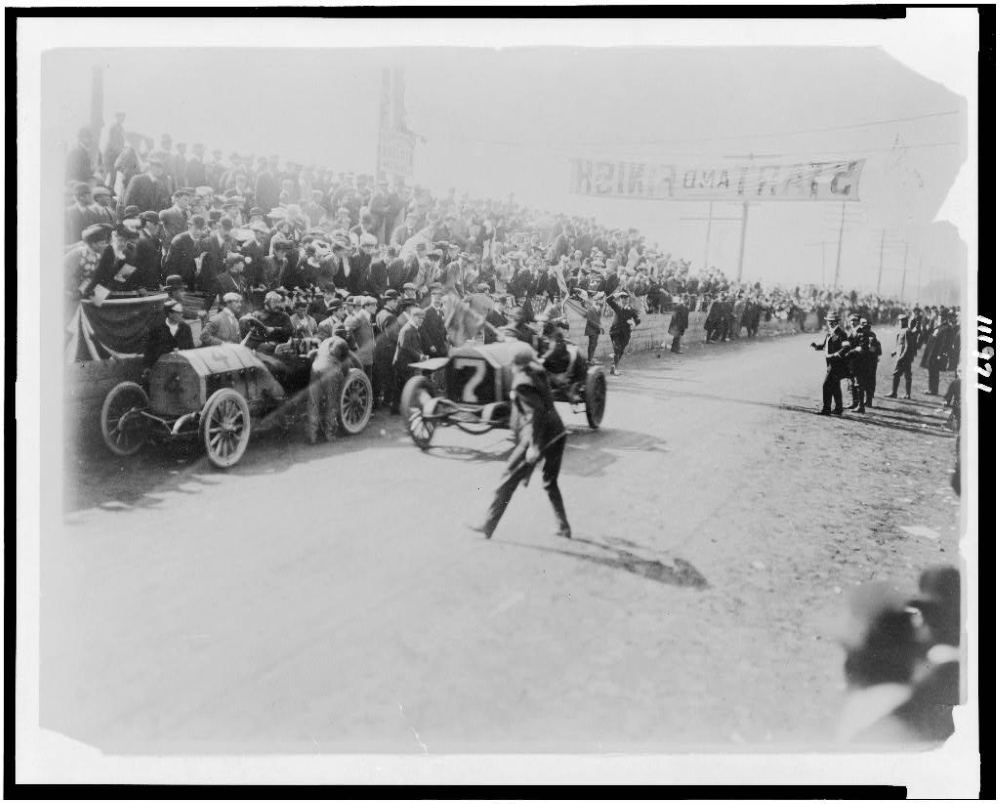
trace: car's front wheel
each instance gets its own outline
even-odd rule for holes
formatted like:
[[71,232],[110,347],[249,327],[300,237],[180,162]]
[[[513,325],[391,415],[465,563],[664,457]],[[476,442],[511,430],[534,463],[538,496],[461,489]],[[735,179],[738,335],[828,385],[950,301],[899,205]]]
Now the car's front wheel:
[[428,449],[436,426],[436,421],[426,419],[424,414],[427,404],[435,398],[434,390],[429,378],[419,375],[409,379],[402,390],[400,410],[405,419],[408,431],[415,444],[422,450]]

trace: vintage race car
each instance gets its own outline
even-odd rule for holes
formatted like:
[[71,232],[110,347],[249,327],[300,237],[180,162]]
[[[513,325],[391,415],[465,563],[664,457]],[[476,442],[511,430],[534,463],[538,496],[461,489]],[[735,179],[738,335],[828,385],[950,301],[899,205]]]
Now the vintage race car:
[[[514,354],[532,347],[520,341],[508,340],[484,345],[466,345],[455,350],[449,355],[412,364],[410,368],[422,372],[408,380],[401,394],[401,413],[405,416],[408,432],[417,446],[425,450],[430,446],[434,431],[441,426],[455,426],[466,432],[479,435],[495,428],[508,428],[510,421],[510,394],[512,383]],[[569,368],[561,374],[548,373],[555,401],[570,403],[574,413],[584,412],[591,428],[599,428],[604,413],[606,396],[606,380],[601,367],[587,367],[586,361],[573,345],[569,345]]]
[[[108,393],[101,410],[101,431],[107,448],[116,455],[126,456],[137,453],[148,440],[163,441],[183,437],[199,437],[212,464],[223,469],[235,465],[244,454],[252,429],[267,429],[275,425],[287,427],[295,420],[295,409],[309,383],[311,361],[307,353],[319,343],[312,339],[295,339],[278,347],[267,365],[256,352],[242,345],[226,344],[163,354],[149,371],[147,387],[135,382],[121,382]],[[338,421],[344,432],[352,435],[363,431],[371,418],[373,399],[371,384],[364,372],[356,366],[350,369],[338,399]]]

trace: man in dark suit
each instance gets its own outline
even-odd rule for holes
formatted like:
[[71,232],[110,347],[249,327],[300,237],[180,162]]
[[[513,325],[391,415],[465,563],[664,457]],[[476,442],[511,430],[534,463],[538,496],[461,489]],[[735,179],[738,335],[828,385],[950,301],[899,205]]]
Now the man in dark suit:
[[683,336],[688,326],[688,316],[689,312],[682,299],[682,303],[677,304],[674,309],[670,323],[668,332],[672,335],[671,352],[676,353],[680,353],[680,347]]
[[491,538],[518,485],[528,482],[536,464],[542,462],[542,482],[558,520],[558,536],[571,539],[571,530],[558,482],[566,435],[565,427],[555,408],[545,369],[539,364],[533,351],[525,345],[515,355],[512,385],[511,428],[515,434],[516,445],[495,494],[484,523],[471,528]]
[[147,368],[152,367],[161,356],[177,350],[195,349],[191,329],[183,320],[183,305],[179,302],[171,300],[165,304],[166,319],[148,332],[144,354],[144,363]]
[[395,399],[395,378],[392,364],[399,335],[400,326],[396,316],[398,301],[398,292],[390,287],[382,298],[383,306],[375,315],[375,336],[373,378],[373,397],[375,407],[387,403],[391,406]]
[[156,213],[149,211],[140,214],[141,226],[137,243],[135,261],[139,276],[137,280],[141,286],[149,290],[158,290],[161,282],[162,256],[162,243],[160,237],[161,230],[159,217]]
[[149,211],[160,212],[168,207],[170,195],[165,165],[165,155],[161,153],[150,155],[147,173],[137,175],[132,178],[123,194],[122,207],[134,205],[141,211]]
[[420,333],[423,346],[422,351],[433,357],[439,357],[448,355],[448,333],[444,321],[443,291],[439,285],[432,285],[430,289],[430,305],[425,308],[424,320],[420,328]]
[[199,215],[195,215],[190,219],[188,231],[178,235],[171,240],[163,270],[164,275],[178,275],[182,277],[185,285],[189,291],[194,291],[198,268],[196,260],[207,249],[204,239],[206,228],[205,219]]
[[190,206],[193,193],[187,188],[183,188],[176,191],[172,194],[173,203],[170,207],[159,212],[159,218],[162,224],[168,242],[187,229]]
[[841,327],[838,313],[829,312],[826,317],[827,333],[821,344],[812,343],[811,346],[818,351],[825,351],[827,371],[822,388],[823,408],[818,412],[822,415],[841,415],[843,411],[843,403],[841,381],[849,376],[848,365],[846,355],[851,347],[846,331]]
[[[226,271],[227,259],[231,253],[242,259],[238,252],[238,247],[231,235],[233,224],[232,220],[227,217],[222,217],[216,230],[203,241],[205,252],[200,271],[195,282],[196,289],[202,292],[213,294],[217,293],[217,278]],[[210,306],[214,299],[214,295],[206,302]]]
[[424,320],[425,310],[412,302],[405,308],[408,319],[399,332],[393,363],[396,386],[390,413],[398,414],[401,394],[403,387],[412,374],[410,364],[418,362],[424,359],[423,344],[420,334],[420,328]]
[[106,222],[92,207],[92,198],[90,185],[84,182],[77,182],[73,188],[74,203],[65,210],[65,244],[70,245],[80,242],[82,233],[85,229],[94,224]]

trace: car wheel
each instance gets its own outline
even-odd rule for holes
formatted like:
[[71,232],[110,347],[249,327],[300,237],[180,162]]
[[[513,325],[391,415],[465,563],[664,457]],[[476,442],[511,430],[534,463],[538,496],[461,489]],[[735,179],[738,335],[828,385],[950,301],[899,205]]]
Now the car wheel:
[[201,435],[207,455],[211,463],[220,468],[228,468],[236,464],[245,452],[250,437],[251,423],[249,408],[243,396],[233,389],[225,388],[217,391],[210,397],[203,410],[200,423]]
[[364,372],[355,368],[351,368],[342,386],[338,402],[338,418],[340,426],[347,435],[355,435],[363,431],[370,421],[373,405],[373,395],[371,383]]
[[604,414],[606,398],[606,381],[603,370],[598,367],[593,367],[588,370],[585,388],[585,401],[587,421],[591,428],[595,429],[599,428]]
[[108,394],[102,406],[100,423],[101,431],[105,444],[112,453],[121,456],[129,456],[138,452],[145,443],[148,437],[147,421],[141,412],[148,408],[148,396],[142,387],[134,382],[122,382],[115,386]]
[[408,380],[402,391],[400,409],[405,419],[408,431],[415,444],[422,450],[429,448],[436,425],[435,421],[426,419],[423,412],[425,404],[435,397],[430,380],[424,376],[414,376]]

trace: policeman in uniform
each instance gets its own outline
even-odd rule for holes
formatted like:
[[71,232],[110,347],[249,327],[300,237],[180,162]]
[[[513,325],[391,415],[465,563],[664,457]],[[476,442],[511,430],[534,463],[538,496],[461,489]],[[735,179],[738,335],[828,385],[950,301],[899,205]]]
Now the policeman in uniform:
[[527,485],[536,464],[542,461],[542,482],[558,520],[558,537],[571,538],[571,530],[558,483],[558,478],[565,444],[566,430],[555,408],[545,369],[538,363],[531,347],[525,346],[519,348],[513,359],[515,370],[512,381],[511,400],[511,423],[517,442],[483,524],[472,526],[472,530],[491,538],[518,485],[523,482]]
[[[848,376],[848,371],[845,356],[850,347],[847,334],[839,324],[839,316],[831,312],[825,317],[828,331],[822,344],[811,343],[812,347],[818,351],[826,351],[827,374],[822,387],[823,405],[819,415],[843,415],[843,400],[840,382]],[[831,412],[831,400],[835,406]]]
[[859,323],[860,343],[862,350],[859,361],[861,406],[872,407],[877,375],[877,367],[882,351],[881,344],[876,335],[871,329],[869,319],[861,318]]

